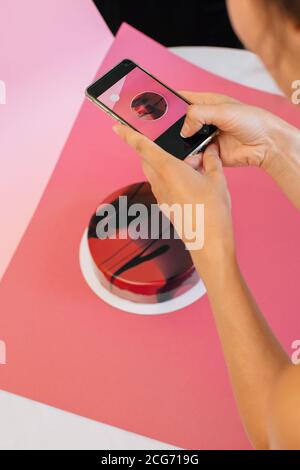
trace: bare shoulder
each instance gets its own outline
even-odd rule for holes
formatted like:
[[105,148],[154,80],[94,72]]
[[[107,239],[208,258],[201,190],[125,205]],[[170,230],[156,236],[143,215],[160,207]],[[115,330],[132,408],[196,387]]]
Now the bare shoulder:
[[295,366],[291,365],[281,374],[275,385],[270,401],[270,407],[269,432],[272,449],[295,449],[300,450],[300,366]]

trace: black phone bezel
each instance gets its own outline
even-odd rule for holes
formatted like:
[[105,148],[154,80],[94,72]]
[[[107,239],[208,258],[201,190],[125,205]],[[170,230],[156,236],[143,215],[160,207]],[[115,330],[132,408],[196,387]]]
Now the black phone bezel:
[[[139,65],[130,59],[124,59],[113,68],[97,80],[86,89],[86,96],[116,119],[139,132],[137,129],[99,100],[99,96],[133,70],[137,67],[152,78],[189,105],[193,104],[178,93]],[[179,159],[184,159],[203,143],[217,132],[217,128],[212,125],[205,125],[200,131],[190,138],[185,139],[180,136],[180,131],[185,119],[185,115],[174,124],[164,133],[154,141],[165,150],[172,154]]]

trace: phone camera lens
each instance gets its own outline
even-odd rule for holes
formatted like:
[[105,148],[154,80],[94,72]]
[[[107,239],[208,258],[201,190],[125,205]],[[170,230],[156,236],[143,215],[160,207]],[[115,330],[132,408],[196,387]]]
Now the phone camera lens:
[[201,130],[200,132],[204,135],[208,135],[210,131],[210,128],[208,126],[204,126]]

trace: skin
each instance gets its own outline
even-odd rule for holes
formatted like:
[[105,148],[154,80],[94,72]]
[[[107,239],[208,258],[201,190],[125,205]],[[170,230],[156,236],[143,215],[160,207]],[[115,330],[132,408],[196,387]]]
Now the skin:
[[[256,449],[300,449],[300,368],[293,365],[267,324],[244,280],[236,257],[234,235],[232,225],[230,197],[222,166],[258,166],[274,180],[294,205],[300,210],[300,135],[299,131],[278,118],[260,109],[244,105],[224,96],[184,92],[185,96],[193,103],[189,110],[182,132],[186,137],[192,135],[205,124],[215,124],[221,131],[216,143],[212,145],[200,156],[187,159],[184,163],[174,158],[144,136],[123,125],[114,126],[114,131],[141,156],[142,166],[159,204],[191,204],[203,203],[205,207],[205,243],[203,249],[190,251],[194,263],[206,286],[240,414],[249,438]],[[279,60],[277,37],[271,27],[266,30],[265,26],[267,17],[260,0],[229,0],[228,6],[234,28],[246,46],[258,54],[286,94],[290,93],[290,82],[300,77],[299,55],[300,45],[300,29],[293,20],[272,8],[272,24],[278,28],[285,39],[285,52]],[[294,59],[298,53],[298,61]],[[276,55],[276,63],[272,58]]]

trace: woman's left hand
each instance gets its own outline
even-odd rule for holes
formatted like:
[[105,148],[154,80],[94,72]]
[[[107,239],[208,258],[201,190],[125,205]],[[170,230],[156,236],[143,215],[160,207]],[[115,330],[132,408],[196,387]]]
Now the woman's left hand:
[[[219,154],[217,145],[213,144],[208,147],[204,153],[199,156],[198,168],[193,168],[185,162],[179,160],[166,152],[148,138],[124,125],[118,124],[112,129],[141,156],[143,169],[159,205],[166,204],[170,207],[175,204],[180,205],[183,211],[185,205],[192,205],[193,231],[201,227],[196,227],[195,208],[196,204],[204,204],[204,245],[202,249],[192,250],[191,254],[200,275],[204,281],[222,263],[235,260],[235,250],[232,226],[230,197]],[[182,233],[181,227],[176,227],[176,221],[172,219],[178,234]],[[183,241],[187,244],[193,242],[185,238],[183,233]]]

